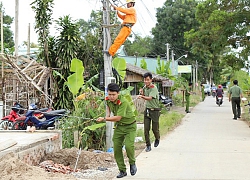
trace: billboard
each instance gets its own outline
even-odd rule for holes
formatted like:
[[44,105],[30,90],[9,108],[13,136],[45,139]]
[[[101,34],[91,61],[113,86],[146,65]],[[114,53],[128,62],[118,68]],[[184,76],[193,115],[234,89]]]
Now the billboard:
[[190,65],[178,65],[178,73],[191,73],[192,71],[192,66]]

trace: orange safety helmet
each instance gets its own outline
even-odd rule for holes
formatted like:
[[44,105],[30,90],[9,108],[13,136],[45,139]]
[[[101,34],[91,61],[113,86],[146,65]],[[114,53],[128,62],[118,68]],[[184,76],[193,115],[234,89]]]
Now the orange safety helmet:
[[222,88],[222,85],[218,85],[218,88]]

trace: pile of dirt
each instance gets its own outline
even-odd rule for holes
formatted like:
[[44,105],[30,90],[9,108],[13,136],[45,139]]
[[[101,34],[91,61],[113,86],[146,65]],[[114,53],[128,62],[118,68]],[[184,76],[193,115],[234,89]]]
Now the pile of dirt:
[[72,180],[76,179],[74,176],[57,173],[49,173],[42,169],[38,167],[28,165],[20,160],[18,158],[14,153],[10,153],[0,158],[0,175],[1,179],[8,180],[18,180],[22,179],[37,180],[48,180],[55,179],[68,180]]
[[[119,172],[115,161],[113,153],[109,153],[100,151],[86,151],[82,150],[79,156],[78,162],[76,168],[77,172],[72,172],[75,167],[78,155],[79,152],[77,148],[72,148],[70,149],[62,149],[56,152],[50,153],[45,156],[41,162],[39,167],[29,165],[25,163],[18,159],[17,155],[13,153],[8,154],[5,156],[0,158],[0,179],[9,180],[29,179],[30,180],[49,180],[57,179],[64,180],[85,179],[112,179]],[[140,144],[136,149],[136,156],[141,152],[144,145]],[[124,150],[124,155],[127,162],[126,154]]]
[[[85,151],[83,149],[80,153],[76,168],[79,169],[83,170],[90,169],[104,168],[108,168],[116,166],[113,153],[109,153],[100,151]],[[56,152],[50,153],[46,155],[43,159],[43,161],[48,160],[50,160],[58,164],[63,164],[64,166],[68,166],[73,169],[75,167],[79,151],[77,148],[72,148],[70,149],[62,149]]]

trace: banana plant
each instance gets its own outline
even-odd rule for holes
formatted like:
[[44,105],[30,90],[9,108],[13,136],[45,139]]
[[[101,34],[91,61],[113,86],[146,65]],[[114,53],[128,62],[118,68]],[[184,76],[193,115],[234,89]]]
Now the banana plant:
[[78,93],[80,89],[84,83],[83,75],[84,69],[82,62],[82,61],[75,58],[71,61],[70,71],[74,73],[72,74],[68,77],[66,82],[65,83],[69,88],[69,89],[74,96],[76,96]]
[[[116,69],[122,81],[124,81],[126,74],[126,60],[123,58],[115,58],[112,62],[112,67]],[[133,113],[134,111],[135,116],[139,114],[138,113],[135,106],[132,98],[130,92],[135,88],[131,86],[130,85],[127,89],[121,90],[120,94],[124,96],[128,101],[130,104],[132,108]]]

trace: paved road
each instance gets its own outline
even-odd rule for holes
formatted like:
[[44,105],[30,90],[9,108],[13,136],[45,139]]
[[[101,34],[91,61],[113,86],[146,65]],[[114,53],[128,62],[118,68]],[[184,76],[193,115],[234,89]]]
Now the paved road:
[[156,148],[153,148],[151,152],[147,152],[143,151],[137,158],[137,163],[138,171],[136,175],[132,177],[129,172],[127,177],[122,179],[158,180],[244,180],[250,180],[250,129],[246,123],[240,120],[232,120],[233,116],[231,110],[231,105],[225,97],[223,105],[219,108],[215,103],[215,99],[211,96],[206,98],[205,102],[199,103],[196,107],[192,109],[192,113],[186,115],[183,120],[183,123],[165,137],[161,139],[160,145]]

